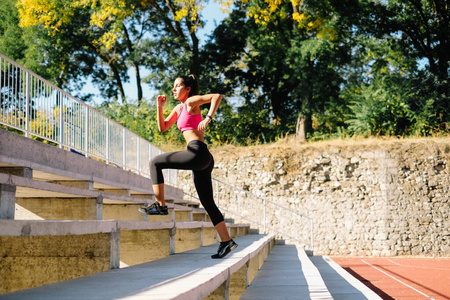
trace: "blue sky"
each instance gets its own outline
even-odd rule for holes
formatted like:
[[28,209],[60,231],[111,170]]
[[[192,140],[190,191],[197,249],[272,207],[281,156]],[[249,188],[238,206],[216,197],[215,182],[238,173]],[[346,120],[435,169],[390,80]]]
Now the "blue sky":
[[[201,45],[207,41],[208,37],[219,23],[228,15],[220,11],[220,5],[213,0],[209,0],[202,12],[202,14],[204,21],[204,27],[198,29],[198,36]],[[128,99],[133,100],[137,99],[136,83],[133,70],[130,70],[130,82],[124,84],[124,88]],[[99,94],[96,87],[92,85],[88,78],[86,84],[80,93],[85,94],[91,93],[94,94],[94,103],[90,103],[97,105],[102,103],[104,99],[99,97]],[[143,89],[144,97],[148,99],[154,96],[158,92],[154,90],[150,90],[149,86],[144,84]],[[143,77],[149,74],[142,74]]]

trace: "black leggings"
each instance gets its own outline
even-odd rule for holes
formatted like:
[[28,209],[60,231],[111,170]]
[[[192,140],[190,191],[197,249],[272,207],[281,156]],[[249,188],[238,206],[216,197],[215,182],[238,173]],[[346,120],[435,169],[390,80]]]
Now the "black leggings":
[[153,184],[162,184],[164,181],[162,170],[165,169],[171,169],[192,170],[194,183],[201,203],[209,215],[214,226],[223,221],[224,221],[223,215],[217,207],[214,201],[213,196],[212,179],[211,175],[214,165],[214,161],[213,157],[209,151],[206,144],[200,141],[194,140],[187,145],[187,149],[188,150],[161,154],[153,158],[150,163],[150,174]]

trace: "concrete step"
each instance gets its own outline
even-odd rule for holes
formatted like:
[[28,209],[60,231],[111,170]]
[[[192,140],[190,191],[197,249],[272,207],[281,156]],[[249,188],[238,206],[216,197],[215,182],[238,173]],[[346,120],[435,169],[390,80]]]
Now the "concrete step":
[[257,276],[244,293],[241,300],[256,299],[332,299],[318,271],[309,260],[305,252],[301,247],[294,245],[276,245],[267,259]]
[[379,297],[379,296],[360,281],[354,277],[327,256],[312,256],[310,258],[319,271],[330,293],[334,299],[341,300],[351,299],[360,300],[366,299],[373,300],[383,299]]
[[167,202],[183,206],[186,206],[195,208],[199,208],[200,204],[199,202],[191,201],[183,199],[166,199],[166,203]]
[[[112,220],[108,221],[82,220],[75,221],[63,220],[0,220],[0,294],[11,291],[15,291],[102,272],[111,269],[133,265],[160,259],[170,255],[217,243],[217,233],[211,222],[168,222],[122,221]],[[231,237],[236,238],[248,234],[248,225],[227,224]]]
[[300,246],[294,245],[275,245],[271,253],[258,274],[244,293],[240,300],[267,299],[296,299],[300,300],[305,299],[353,299],[381,299],[369,289],[328,258],[320,256],[307,256],[306,252]]
[[235,239],[239,246],[224,259],[211,259],[210,255],[216,252],[217,244],[173,255],[154,261],[125,268],[112,270],[66,281],[17,292],[0,295],[0,299],[43,299],[47,300],[74,299],[174,299],[203,299],[208,296],[212,299],[239,299],[250,281],[255,277],[274,244],[274,235],[249,235]]
[[[138,212],[138,207],[155,202],[148,197],[131,196],[124,194],[107,192],[102,190],[91,190],[83,188],[42,181],[9,174],[0,173],[0,185],[6,185],[10,187],[10,191],[1,190],[3,195],[11,194],[7,197],[3,196],[1,201],[8,205],[1,205],[0,218],[9,219],[30,219],[89,220],[101,219],[108,220],[114,219],[127,220],[146,220],[146,218]],[[154,217],[149,215],[148,220],[165,221],[206,221],[210,220],[203,208],[175,204],[168,202],[169,215]]]

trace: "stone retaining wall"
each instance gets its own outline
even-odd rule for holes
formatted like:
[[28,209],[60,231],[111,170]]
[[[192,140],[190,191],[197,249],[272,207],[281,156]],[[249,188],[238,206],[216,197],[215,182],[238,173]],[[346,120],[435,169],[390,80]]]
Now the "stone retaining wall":
[[[309,240],[309,220],[299,218],[293,211],[297,211],[314,219],[314,238],[315,254],[373,256],[450,256],[450,173],[448,163],[450,156],[450,139],[425,139],[413,141],[405,140],[390,141],[336,142],[300,145],[290,144],[239,148],[230,146],[211,150],[217,163],[212,177],[243,189],[234,195],[223,185],[214,185],[216,200],[222,208],[239,214],[238,221],[246,223],[246,218],[251,219],[294,237],[301,237],[307,244]],[[179,186],[188,193],[196,195],[192,183],[190,172],[180,171]],[[264,198],[277,204],[266,203],[266,217],[264,222]],[[245,190],[262,197],[250,197]],[[280,206],[288,207],[291,211],[278,208]]]

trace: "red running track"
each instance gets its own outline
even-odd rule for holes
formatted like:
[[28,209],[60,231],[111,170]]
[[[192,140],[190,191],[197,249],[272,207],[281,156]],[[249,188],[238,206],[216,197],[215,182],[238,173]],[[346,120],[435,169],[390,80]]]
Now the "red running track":
[[402,300],[411,299],[441,299],[450,300],[450,258],[412,258],[398,257],[386,258],[336,257],[331,257],[334,261],[370,288],[383,299],[398,299]]

